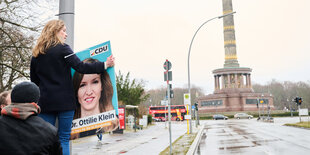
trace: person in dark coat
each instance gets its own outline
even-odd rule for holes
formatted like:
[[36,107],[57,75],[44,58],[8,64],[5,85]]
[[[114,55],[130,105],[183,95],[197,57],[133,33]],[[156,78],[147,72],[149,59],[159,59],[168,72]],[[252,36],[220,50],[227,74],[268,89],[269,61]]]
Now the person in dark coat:
[[11,99],[12,103],[4,107],[1,112],[0,123],[0,155],[32,155],[37,154],[62,155],[62,149],[57,133],[57,129],[52,125],[41,118],[37,116],[40,112],[40,108],[37,104],[39,98],[40,92],[38,87],[34,83],[30,82],[22,82],[14,87],[11,92]]
[[74,92],[71,73],[71,68],[75,69],[78,72],[85,74],[90,74],[95,73],[99,74],[105,71],[105,67],[110,67],[114,66],[114,58],[112,55],[108,57],[106,62],[86,63],[82,62],[73,52],[69,45],[64,43],[67,37],[66,26],[62,20],[51,20],[44,27],[40,36],[37,41],[37,43],[32,52],[33,56],[31,60],[30,71],[30,80],[39,86],[41,94],[38,105],[40,106],[42,111],[39,116],[54,126],[57,118],[58,118],[58,132],[62,147],[63,147],[63,155],[70,155],[69,142],[72,122],[76,105],[76,98]]

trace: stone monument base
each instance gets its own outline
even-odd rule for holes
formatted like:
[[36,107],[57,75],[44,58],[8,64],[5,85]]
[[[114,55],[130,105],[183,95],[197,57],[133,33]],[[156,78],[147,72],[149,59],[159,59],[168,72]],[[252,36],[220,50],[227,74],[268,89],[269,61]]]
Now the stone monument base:
[[218,112],[240,111],[254,111],[263,110],[263,109],[267,111],[269,109],[274,111],[273,98],[270,94],[266,93],[258,93],[234,92],[230,91],[230,93],[225,93],[225,92],[214,94],[210,94],[206,96],[202,97],[201,96],[198,100],[199,109],[199,113]]

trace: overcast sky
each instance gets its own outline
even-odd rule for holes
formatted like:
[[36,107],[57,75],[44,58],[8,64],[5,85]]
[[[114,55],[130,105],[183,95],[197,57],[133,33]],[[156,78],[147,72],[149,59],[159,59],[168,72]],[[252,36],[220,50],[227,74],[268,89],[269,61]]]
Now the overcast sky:
[[[119,69],[123,74],[130,72],[131,78],[142,79],[146,82],[147,90],[166,86],[163,77],[163,63],[167,59],[172,63],[173,87],[180,87],[187,88],[187,62],[189,46],[193,36],[198,27],[207,20],[222,14],[222,0],[88,0],[75,0],[75,37],[74,50],[77,52],[100,43],[110,40],[113,53],[116,59],[116,73]],[[247,67],[252,68],[252,83],[266,84],[273,79],[283,82],[284,81],[310,81],[310,25],[309,0],[233,0],[233,10],[237,12],[234,16],[236,41],[238,61],[241,67]],[[191,83],[202,88],[206,94],[213,93],[214,87],[213,69],[223,68],[224,59],[223,19],[212,20],[201,28],[194,40],[191,51],[190,63],[191,73]]]

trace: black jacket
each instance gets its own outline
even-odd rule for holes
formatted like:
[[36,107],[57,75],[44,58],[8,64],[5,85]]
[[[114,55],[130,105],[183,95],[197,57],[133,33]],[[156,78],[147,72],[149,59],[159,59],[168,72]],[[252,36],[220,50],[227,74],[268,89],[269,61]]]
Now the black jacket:
[[62,149],[57,133],[57,129],[49,123],[45,122],[44,120],[37,116],[31,116],[25,120],[18,119],[8,116],[0,116],[0,154],[3,155],[62,155]]
[[73,52],[70,47],[66,44],[59,44],[46,50],[46,54],[41,54],[37,57],[32,57],[30,69],[30,75],[31,81],[38,85],[40,89],[40,98],[38,104],[41,108],[41,113],[52,112],[64,111],[71,110],[75,110],[76,102],[76,98],[74,92],[71,74],[71,67],[77,71],[84,74],[91,73],[101,73],[105,70],[103,62],[89,63],[83,63]]

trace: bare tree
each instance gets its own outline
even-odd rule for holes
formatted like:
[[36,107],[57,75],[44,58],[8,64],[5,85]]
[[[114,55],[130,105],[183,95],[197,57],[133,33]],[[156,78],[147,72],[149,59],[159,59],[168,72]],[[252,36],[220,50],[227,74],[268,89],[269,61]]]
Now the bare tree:
[[295,109],[297,108],[296,104],[292,100],[297,96],[301,97],[303,98],[303,102],[301,106],[303,108],[309,108],[310,106],[310,81],[306,82],[294,82],[288,81],[280,82],[274,79],[273,79],[266,85],[254,84],[253,87],[254,91],[260,93],[270,93],[273,95],[274,99],[274,106],[278,109],[282,109],[285,107],[290,107],[290,105]]
[[46,1],[32,0],[0,0],[0,34],[1,38],[0,43],[0,75],[1,79],[0,84],[0,92],[6,90],[11,89],[14,84],[20,80],[29,79],[29,70],[31,55],[31,49],[35,42],[35,38],[38,36],[38,32],[41,27],[42,29],[43,22],[47,20],[51,15],[45,14],[46,10],[55,10],[55,3],[56,2],[52,3],[54,7],[48,8]]

